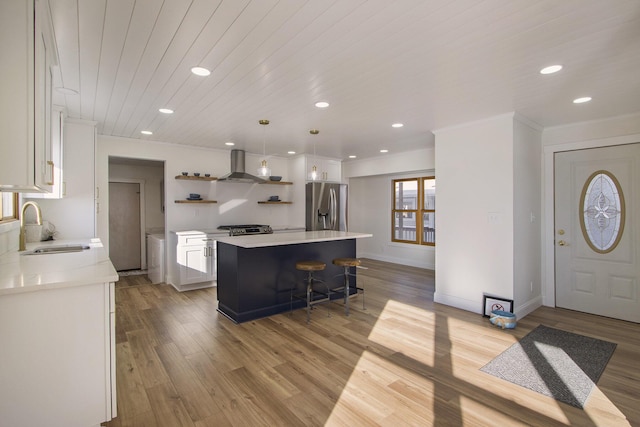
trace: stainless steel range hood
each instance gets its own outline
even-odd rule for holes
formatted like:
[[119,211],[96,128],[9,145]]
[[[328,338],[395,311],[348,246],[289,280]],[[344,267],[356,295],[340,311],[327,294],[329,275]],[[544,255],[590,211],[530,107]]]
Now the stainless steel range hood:
[[260,183],[265,182],[265,180],[245,172],[245,150],[233,149],[231,152],[230,165],[231,173],[218,178],[217,181],[230,182],[253,183]]

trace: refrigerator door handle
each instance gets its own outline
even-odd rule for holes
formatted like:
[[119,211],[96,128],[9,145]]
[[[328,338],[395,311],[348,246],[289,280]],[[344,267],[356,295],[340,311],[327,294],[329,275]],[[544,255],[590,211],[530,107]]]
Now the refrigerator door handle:
[[336,225],[336,217],[337,203],[335,189],[331,188],[330,191],[330,228],[335,231]]

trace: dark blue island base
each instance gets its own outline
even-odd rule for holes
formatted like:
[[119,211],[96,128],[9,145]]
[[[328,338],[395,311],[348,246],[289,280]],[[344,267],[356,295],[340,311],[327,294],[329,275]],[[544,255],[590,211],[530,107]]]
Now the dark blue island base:
[[[250,248],[245,248],[217,241],[217,283],[218,311],[235,322],[240,323],[271,315],[289,311],[291,290],[295,289],[295,293],[304,293],[306,289],[304,281],[307,276],[307,272],[295,270],[295,263],[302,260],[317,260],[326,263],[325,271],[314,272],[314,277],[326,282],[330,288],[340,286],[344,281],[344,268],[331,264],[334,258],[356,257],[356,239],[340,240]],[[305,307],[304,301],[293,300],[293,309]],[[342,294],[336,294],[333,298],[342,298]]]

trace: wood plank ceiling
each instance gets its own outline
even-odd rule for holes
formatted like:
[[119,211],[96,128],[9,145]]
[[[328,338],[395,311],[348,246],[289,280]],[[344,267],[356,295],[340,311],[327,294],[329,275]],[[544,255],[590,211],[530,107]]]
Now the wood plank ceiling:
[[[287,151],[310,152],[315,141],[318,154],[335,157],[379,155],[381,147],[396,152],[430,146],[433,142],[432,130],[515,111],[544,127],[640,112],[640,2],[623,0],[456,0],[315,0],[50,0],[60,63],[55,85],[78,91],[78,95],[55,94],[55,103],[66,105],[69,116],[97,121],[100,134],[226,149],[225,142],[230,141],[248,151],[261,154],[264,141],[269,155],[286,155]],[[541,67],[558,63],[565,67],[559,74],[539,75]],[[213,71],[209,77],[194,76],[189,69],[197,64]],[[571,101],[580,96],[594,97],[590,103],[575,106]],[[330,102],[330,108],[318,109],[313,104],[321,99]],[[272,122],[265,130],[257,122],[264,117]],[[170,116],[158,112],[162,106],[176,111]],[[315,138],[307,131],[313,127],[321,130]],[[404,123],[403,129],[390,128],[395,121]],[[140,135],[141,130],[152,130],[152,136]]]

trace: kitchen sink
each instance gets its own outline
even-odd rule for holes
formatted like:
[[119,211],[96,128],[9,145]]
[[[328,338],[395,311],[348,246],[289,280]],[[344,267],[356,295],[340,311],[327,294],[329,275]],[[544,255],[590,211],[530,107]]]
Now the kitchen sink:
[[86,245],[54,245],[50,246],[45,246],[37,248],[32,251],[26,252],[22,255],[42,255],[47,254],[62,253],[79,252],[90,249],[90,246]]

